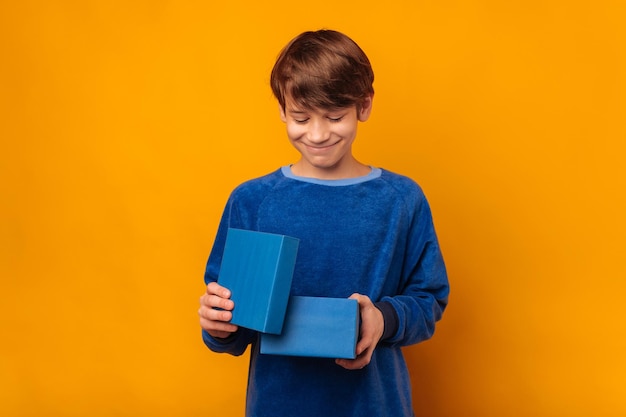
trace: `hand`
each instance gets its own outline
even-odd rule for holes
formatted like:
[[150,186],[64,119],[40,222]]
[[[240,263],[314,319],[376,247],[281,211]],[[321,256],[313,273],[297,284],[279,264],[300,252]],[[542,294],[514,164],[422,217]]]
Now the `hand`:
[[383,316],[379,309],[375,307],[369,297],[356,293],[348,298],[357,300],[359,307],[361,320],[360,337],[356,347],[357,358],[353,359],[336,359],[337,364],[349,370],[361,369],[370,363],[372,355],[383,334],[384,328],[384,321]]
[[238,329],[238,327],[228,322],[232,319],[232,311],[234,307],[234,302],[230,300],[231,292],[215,282],[212,282],[207,285],[206,293],[200,297],[200,307],[198,311],[200,319],[200,326],[212,336],[218,338],[226,338]]

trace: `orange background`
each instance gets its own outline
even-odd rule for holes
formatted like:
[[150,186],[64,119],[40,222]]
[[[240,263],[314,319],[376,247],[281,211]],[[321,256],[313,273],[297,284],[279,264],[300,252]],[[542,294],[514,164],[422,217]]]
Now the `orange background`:
[[432,341],[406,349],[414,384],[415,409],[417,416],[578,416],[626,416],[626,197],[626,118],[626,9],[624,1],[387,1],[371,4],[330,1],[294,2],[104,1],[1,1],[0,6],[0,190],[1,342],[0,347],[0,414],[4,416],[242,416],[248,359],[214,354],[203,347],[196,315],[205,263],[225,200],[234,185],[297,159],[289,146],[267,80],[279,48],[300,31],[327,27],[345,31],[369,54],[376,74],[373,118],[361,126],[354,153],[363,161],[416,178],[429,196],[453,287],[449,307]]

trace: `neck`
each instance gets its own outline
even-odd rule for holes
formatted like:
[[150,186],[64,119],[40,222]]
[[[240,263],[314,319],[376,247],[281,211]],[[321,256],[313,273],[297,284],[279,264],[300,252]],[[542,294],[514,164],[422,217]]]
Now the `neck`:
[[323,167],[318,167],[307,164],[301,160],[290,166],[291,170],[294,175],[302,177],[314,178],[327,180],[342,179],[355,178],[367,175],[371,172],[371,167],[355,160],[345,166]]

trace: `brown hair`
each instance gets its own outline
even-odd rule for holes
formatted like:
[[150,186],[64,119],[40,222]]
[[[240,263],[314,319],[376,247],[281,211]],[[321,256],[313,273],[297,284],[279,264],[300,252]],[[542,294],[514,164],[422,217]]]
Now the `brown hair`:
[[359,108],[363,100],[374,93],[373,84],[374,74],[367,56],[353,40],[340,32],[329,30],[320,30],[313,32],[304,32],[289,42],[279,55],[271,73],[271,88],[281,107],[285,110],[286,96],[305,108],[317,108],[326,109],[348,107],[355,105]]

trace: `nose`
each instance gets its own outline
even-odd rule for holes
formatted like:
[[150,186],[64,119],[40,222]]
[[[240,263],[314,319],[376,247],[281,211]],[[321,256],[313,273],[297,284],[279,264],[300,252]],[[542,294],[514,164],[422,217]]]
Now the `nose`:
[[327,125],[323,120],[315,120],[309,125],[308,138],[309,141],[314,144],[320,144],[326,142],[330,137],[330,130]]

